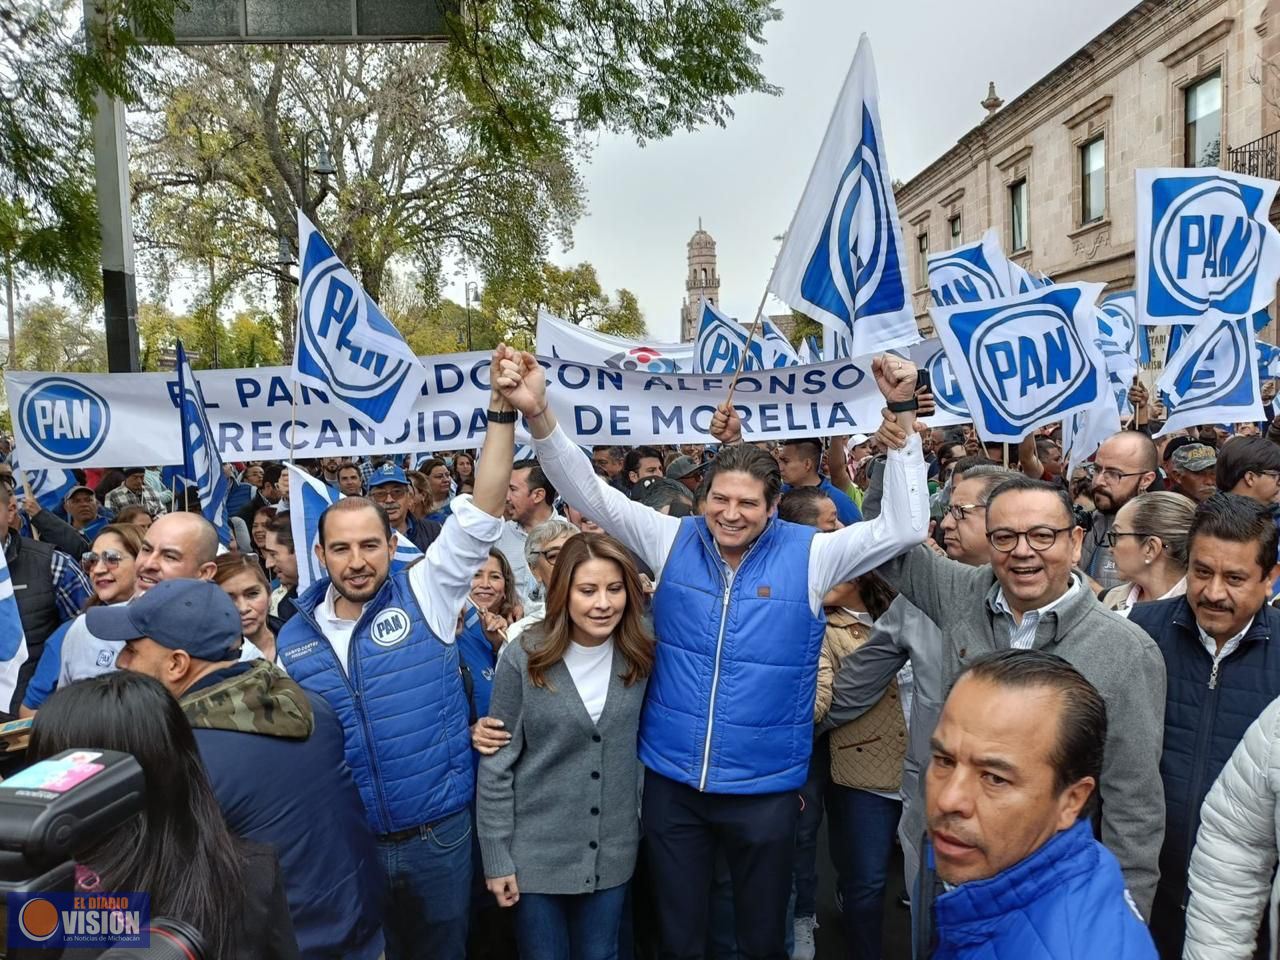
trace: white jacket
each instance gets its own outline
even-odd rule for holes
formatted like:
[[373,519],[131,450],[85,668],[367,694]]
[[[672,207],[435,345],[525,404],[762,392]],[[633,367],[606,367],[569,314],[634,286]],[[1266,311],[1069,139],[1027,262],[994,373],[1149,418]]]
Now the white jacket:
[[1187,910],[1184,960],[1248,960],[1253,956],[1257,931],[1266,910],[1271,933],[1271,959],[1277,960],[1277,912],[1280,901],[1280,876],[1272,883],[1280,840],[1280,698],[1276,699],[1249,728],[1202,805],[1202,820],[1190,864],[1188,881],[1190,896]]

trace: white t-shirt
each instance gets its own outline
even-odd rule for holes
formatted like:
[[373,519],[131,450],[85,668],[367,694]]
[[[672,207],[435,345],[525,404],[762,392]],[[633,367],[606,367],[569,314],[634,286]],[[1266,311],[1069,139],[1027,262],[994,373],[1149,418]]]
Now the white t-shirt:
[[581,699],[593,723],[598,722],[605,705],[612,673],[612,665],[614,644],[612,638],[596,646],[584,646],[572,641],[565,652],[563,659]]

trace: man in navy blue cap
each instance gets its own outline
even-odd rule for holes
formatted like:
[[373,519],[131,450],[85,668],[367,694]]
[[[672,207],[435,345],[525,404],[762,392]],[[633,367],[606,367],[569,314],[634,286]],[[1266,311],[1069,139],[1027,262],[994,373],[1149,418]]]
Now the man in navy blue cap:
[[427,519],[419,520],[413,517],[409,509],[412,489],[401,467],[393,461],[388,461],[377,468],[372,474],[368,482],[369,498],[385,510],[395,532],[399,537],[408,539],[424,552],[441,532],[441,523]]
[[[87,615],[90,630],[102,639],[124,643],[117,666],[157,678],[179,701],[191,725],[212,786],[230,828],[247,839],[272,845],[279,858],[301,957],[317,960],[339,956],[372,960],[383,952],[384,889],[374,840],[344,754],[344,734],[333,710],[321,697],[311,697],[276,666],[262,659],[240,663],[241,619],[231,599],[218,585],[205,580],[171,579],[159,583],[129,604],[92,608]],[[315,836],[325,836],[324,844],[313,844]]]

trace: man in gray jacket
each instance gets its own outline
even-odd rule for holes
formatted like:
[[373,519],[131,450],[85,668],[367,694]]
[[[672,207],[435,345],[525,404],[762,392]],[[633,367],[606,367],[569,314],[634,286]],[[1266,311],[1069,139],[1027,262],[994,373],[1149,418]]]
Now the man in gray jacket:
[[1001,648],[1037,649],[1066,658],[1100,692],[1106,702],[1109,722],[1100,790],[1102,840],[1121,863],[1128,888],[1144,917],[1149,917],[1158,875],[1158,859],[1164,832],[1164,800],[1159,768],[1163,736],[1166,675],[1163,658],[1152,639],[1140,628],[1102,606],[1073,568],[1079,557],[1083,532],[1075,524],[1069,496],[1057,486],[1023,477],[1014,477],[997,486],[986,504],[986,530],[992,564],[973,567],[939,556],[926,546],[917,546],[879,569],[882,575],[940,628],[943,639],[942,684],[944,691],[974,658]]
[[[923,809],[923,774],[931,755],[930,740],[947,694],[942,675],[944,640],[940,629],[906,598],[899,596],[874,626],[869,640],[851,655],[842,659],[834,681],[831,705],[818,730],[824,732],[848,724],[876,705],[901,668],[910,660],[912,675],[908,747],[903,767],[902,792],[903,809],[898,832],[903,851],[907,892],[913,894],[920,858],[920,844],[925,828]],[[941,523],[943,547],[950,558],[972,567],[989,562],[991,549],[986,539],[985,515],[987,499],[994,488],[1016,474],[998,465],[975,467],[954,484],[950,503]]]

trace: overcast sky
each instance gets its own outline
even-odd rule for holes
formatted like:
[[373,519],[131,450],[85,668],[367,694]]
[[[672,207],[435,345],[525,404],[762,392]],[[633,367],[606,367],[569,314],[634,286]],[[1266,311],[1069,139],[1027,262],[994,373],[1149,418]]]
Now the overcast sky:
[[584,172],[588,204],[569,251],[556,250],[552,258],[561,263],[593,262],[606,289],[628,288],[637,294],[651,335],[664,341],[678,338],[688,241],[700,218],[717,242],[722,304],[730,315],[748,318],[760,298],[777,250],[773,238],[784,232],[800,196],[861,32],[869,34],[875,55],[881,95],[881,112],[891,175],[905,181],[955,143],[961,135],[981,120],[988,81],[995,81],[999,95],[1009,102],[1133,7],[1129,0],[976,0],[893,0],[887,3],[858,0],[780,0],[785,18],[768,29],[763,54],[766,77],[783,88],[781,97],[750,96],[734,102],[735,116],[725,129],[707,127],[642,147],[626,137],[601,137]]

